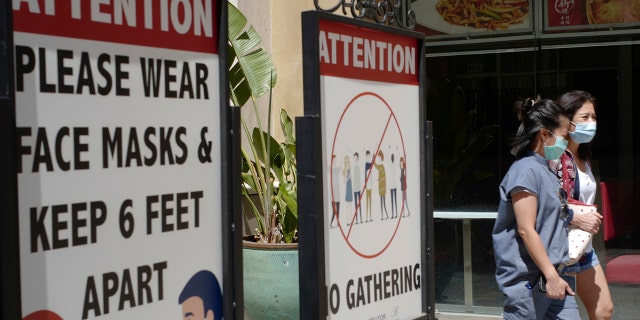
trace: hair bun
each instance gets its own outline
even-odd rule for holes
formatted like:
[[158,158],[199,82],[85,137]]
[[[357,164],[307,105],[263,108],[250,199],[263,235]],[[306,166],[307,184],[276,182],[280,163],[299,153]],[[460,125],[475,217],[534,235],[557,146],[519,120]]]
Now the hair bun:
[[514,110],[516,114],[518,119],[521,121],[525,118],[525,115],[529,113],[533,108],[536,102],[536,101],[531,98],[526,98],[522,99],[517,100],[514,105]]
[[526,98],[523,105],[523,108],[525,112],[529,112],[533,107],[535,103],[535,101],[531,98]]

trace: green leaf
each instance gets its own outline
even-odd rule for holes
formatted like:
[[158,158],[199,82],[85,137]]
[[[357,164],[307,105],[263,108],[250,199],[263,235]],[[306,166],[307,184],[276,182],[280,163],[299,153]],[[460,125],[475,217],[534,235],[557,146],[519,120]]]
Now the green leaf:
[[228,5],[229,23],[229,79],[231,95],[230,96],[234,104],[238,106],[243,106],[251,97],[256,98],[268,93],[276,83],[277,77],[274,65],[269,54],[263,48],[258,46],[261,42],[261,38],[252,25],[247,25],[247,19],[236,7],[229,3]]
[[[269,164],[278,168],[281,168],[284,164],[285,156],[283,151],[278,141],[268,133],[263,131],[261,132],[258,128],[254,128],[251,139],[256,150],[259,161],[265,163],[266,158],[263,152],[262,140],[267,144],[264,149],[268,151]],[[262,132],[262,137],[259,136]]]
[[293,145],[295,145],[295,141],[294,124],[292,120],[284,109],[281,109],[280,116],[280,121],[281,127],[284,133],[285,139],[285,143]]
[[298,210],[297,204],[296,193],[286,189],[282,184],[279,190],[279,196],[281,200],[286,204],[286,210],[281,210],[286,212],[281,222],[282,226],[283,235],[285,239],[285,242],[293,242],[296,235],[298,220]]
[[230,66],[228,75],[231,101],[237,106],[243,106],[250,99],[252,94],[251,89],[242,69],[241,65],[238,63],[233,63],[235,59],[235,52],[232,52],[234,48],[230,48],[228,65]]

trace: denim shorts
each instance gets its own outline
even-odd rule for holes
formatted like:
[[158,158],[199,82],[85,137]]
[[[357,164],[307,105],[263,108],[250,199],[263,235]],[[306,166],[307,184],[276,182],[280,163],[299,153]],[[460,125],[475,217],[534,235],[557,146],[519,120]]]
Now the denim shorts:
[[584,254],[577,263],[567,266],[563,269],[563,273],[576,272],[580,272],[591,269],[596,266],[600,264],[599,260],[595,251],[596,250],[592,250]]

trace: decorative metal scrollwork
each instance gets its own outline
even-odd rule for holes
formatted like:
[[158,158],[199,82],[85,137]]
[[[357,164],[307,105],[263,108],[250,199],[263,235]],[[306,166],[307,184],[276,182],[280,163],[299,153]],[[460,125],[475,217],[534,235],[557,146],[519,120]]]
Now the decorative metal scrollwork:
[[[329,8],[323,8],[320,3],[323,0],[313,0],[317,11],[332,13],[341,8],[344,15],[347,15],[349,11],[355,19],[366,19],[374,21],[379,24],[388,25],[410,30],[413,30],[416,24],[416,16],[415,12],[411,7],[412,0],[338,0],[334,6]],[[329,0],[325,0],[322,2],[329,2]]]

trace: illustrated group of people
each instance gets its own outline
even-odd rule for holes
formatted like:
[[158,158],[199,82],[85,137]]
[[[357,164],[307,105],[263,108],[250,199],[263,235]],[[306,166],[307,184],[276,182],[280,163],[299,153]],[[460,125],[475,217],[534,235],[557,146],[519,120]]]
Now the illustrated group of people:
[[[379,210],[380,220],[395,219],[399,217],[399,210],[403,217],[410,215],[406,194],[406,162],[403,156],[397,157],[395,153],[390,150],[386,153],[381,149],[374,151],[374,156],[370,150],[364,150],[365,159],[364,168],[360,163],[360,153],[345,154],[342,158],[333,153],[331,161],[331,203],[333,211],[329,227],[333,229],[346,221],[346,225],[372,222],[375,218],[371,213]],[[376,193],[379,197],[379,206],[374,207],[372,203],[373,189],[377,189]],[[390,207],[387,211],[387,193],[389,193],[390,201]],[[398,187],[401,192],[401,203],[398,203]],[[345,203],[341,212],[341,202]],[[374,174],[377,179],[377,183],[374,182]],[[341,216],[347,219],[341,222]]]
[[516,101],[514,109],[520,122],[519,127],[511,143],[511,152],[516,158],[499,185],[500,200],[498,213],[492,233],[494,253],[496,264],[496,281],[505,298],[503,310],[503,319],[581,319],[575,297],[576,293],[583,303],[590,319],[610,319],[613,311],[613,302],[600,261],[592,247],[588,247],[580,261],[572,265],[566,265],[568,259],[568,229],[570,225],[594,234],[598,232],[603,219],[599,213],[587,214],[574,214],[567,204],[567,197],[589,204],[594,204],[597,184],[591,169],[591,143],[597,128],[595,108],[596,100],[589,92],[574,90],[561,95],[557,100],[528,98]]

